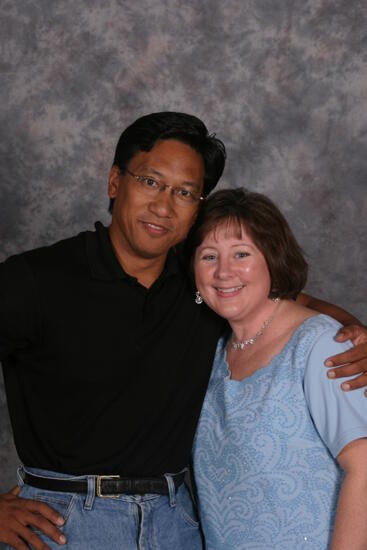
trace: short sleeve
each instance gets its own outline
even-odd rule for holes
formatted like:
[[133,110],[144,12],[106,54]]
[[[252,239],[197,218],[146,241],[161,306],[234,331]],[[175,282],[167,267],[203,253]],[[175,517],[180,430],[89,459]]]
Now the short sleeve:
[[351,378],[331,379],[327,378],[327,369],[324,365],[325,358],[344,351],[352,347],[352,342],[339,343],[334,340],[338,328],[327,328],[316,340],[309,355],[305,370],[304,387],[306,398],[312,418],[322,440],[335,458],[348,443],[360,438],[367,437],[367,402],[363,388],[348,392],[344,392],[340,387],[342,382]]
[[18,349],[23,349],[36,340],[39,335],[40,327],[40,318],[36,287],[35,286],[31,270],[25,259],[21,256],[14,256],[0,264],[0,360],[4,359]]

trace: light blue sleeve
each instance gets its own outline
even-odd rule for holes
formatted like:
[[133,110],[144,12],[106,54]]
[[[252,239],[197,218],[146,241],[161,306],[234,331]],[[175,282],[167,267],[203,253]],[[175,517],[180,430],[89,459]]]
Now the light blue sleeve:
[[364,395],[364,388],[348,392],[341,391],[340,384],[351,377],[331,380],[327,376],[327,369],[324,365],[325,358],[344,351],[352,346],[351,342],[339,343],[334,340],[336,332],[336,328],[327,328],[315,341],[307,361],[305,369],[304,390],[310,413],[321,438],[335,459],[345,446],[352,441],[360,438],[367,437],[367,399]]

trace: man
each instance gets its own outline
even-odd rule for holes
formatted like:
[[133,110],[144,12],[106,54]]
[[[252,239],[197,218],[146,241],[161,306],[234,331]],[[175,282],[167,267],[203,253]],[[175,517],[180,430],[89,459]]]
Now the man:
[[[18,489],[0,498],[0,540],[20,550],[30,545],[37,550],[57,547],[67,542],[67,548],[93,550],[122,548],[201,549],[202,542],[192,503],[183,480],[199,415],[222,322],[205,307],[194,305],[194,295],[174,249],[185,237],[195,220],[201,200],[214,188],[223,171],[225,159],[224,147],[195,116],[168,112],[149,115],[138,119],[121,134],[109,178],[108,191],[111,200],[112,222],[108,229],[97,223],[95,232],[86,232],[52,246],[12,257],[0,266],[0,351],[16,447],[24,465],[19,472],[21,499]],[[356,359],[366,356],[365,346],[358,347]],[[356,338],[362,338],[362,329],[354,328]],[[360,362],[351,367],[361,372]]]

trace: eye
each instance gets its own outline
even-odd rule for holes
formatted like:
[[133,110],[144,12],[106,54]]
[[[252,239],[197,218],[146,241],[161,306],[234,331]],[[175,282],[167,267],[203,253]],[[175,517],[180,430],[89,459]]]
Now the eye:
[[179,198],[187,199],[191,200],[195,198],[192,192],[189,190],[185,188],[181,187],[178,187],[176,192],[177,196],[181,197]]
[[157,181],[152,178],[144,176],[141,176],[140,179],[141,183],[142,183],[147,187],[154,189],[158,189],[159,187],[159,185]]
[[240,259],[245,258],[251,255],[247,252],[243,251],[238,251],[237,253],[236,251],[235,257]]
[[202,260],[209,261],[214,261],[216,258],[217,257],[213,254],[206,254],[202,256]]

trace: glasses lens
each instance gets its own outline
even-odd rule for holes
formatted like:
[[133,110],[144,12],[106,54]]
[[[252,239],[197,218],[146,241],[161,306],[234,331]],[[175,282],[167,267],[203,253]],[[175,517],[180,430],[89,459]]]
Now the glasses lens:
[[196,203],[198,199],[190,192],[184,189],[176,188],[174,194],[173,192],[174,198],[176,203],[180,205],[188,206],[192,205]]
[[156,195],[160,192],[167,191],[171,193],[174,201],[178,206],[192,206],[201,199],[197,198],[192,192],[185,188],[181,187],[171,187],[167,185],[158,182],[154,179],[150,177],[136,175],[129,172],[135,179],[140,185],[140,190],[146,194],[152,195]]
[[147,177],[142,176],[137,178],[138,180],[141,184],[143,189],[150,194],[154,194],[160,191],[161,185],[155,180],[153,178]]

